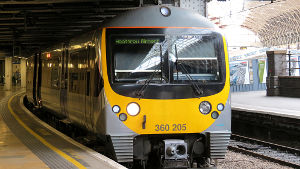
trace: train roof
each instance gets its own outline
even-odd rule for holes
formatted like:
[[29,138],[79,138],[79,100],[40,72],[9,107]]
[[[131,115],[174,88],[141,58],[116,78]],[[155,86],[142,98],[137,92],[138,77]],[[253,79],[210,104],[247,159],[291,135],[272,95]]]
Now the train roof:
[[[124,13],[105,23],[99,27],[97,32],[104,27],[195,27],[211,29],[217,30],[218,28],[206,18],[201,15],[190,10],[185,9],[176,7],[168,6],[171,12],[170,16],[163,16],[160,11],[162,6],[154,6],[144,7],[129,11]],[[93,37],[95,30],[72,38],[68,41],[70,46],[75,45],[81,44],[85,43],[89,41],[93,41]],[[43,51],[51,52],[52,50],[62,48],[63,41]]]
[[217,27],[207,19],[199,14],[189,10],[177,7],[168,6],[171,12],[170,16],[163,16],[161,12],[162,6],[152,6],[148,7],[144,7],[129,11],[122,14],[116,17],[109,22],[104,25],[104,27],[197,27],[213,29]]

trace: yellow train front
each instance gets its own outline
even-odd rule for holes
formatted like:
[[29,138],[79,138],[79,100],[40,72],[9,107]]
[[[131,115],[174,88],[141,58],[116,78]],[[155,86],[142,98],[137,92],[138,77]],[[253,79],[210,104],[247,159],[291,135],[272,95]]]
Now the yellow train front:
[[[101,44],[101,64],[106,99],[111,108],[110,112],[122,122],[112,133],[108,132],[111,137],[117,160],[123,162],[138,160],[144,165],[149,161],[156,161],[165,168],[201,166],[206,166],[210,159],[219,159],[224,158],[230,138],[231,122],[231,113],[229,95],[230,88],[229,79],[228,56],[225,38],[216,31],[215,27],[204,18],[199,15],[183,9],[170,7],[150,7],[132,11],[113,20],[102,29]],[[110,125],[114,126],[115,122],[106,121]],[[155,160],[155,156],[160,158]]]

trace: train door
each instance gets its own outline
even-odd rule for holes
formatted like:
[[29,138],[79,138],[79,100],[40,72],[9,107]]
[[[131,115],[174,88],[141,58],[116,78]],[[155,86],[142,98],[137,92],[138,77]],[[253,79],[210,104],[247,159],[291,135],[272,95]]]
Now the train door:
[[38,64],[37,81],[37,102],[38,106],[41,106],[41,102],[42,98],[41,93],[42,77],[42,58],[41,51],[38,56],[38,62],[37,66]]
[[33,71],[33,77],[32,86],[33,84],[32,89],[32,96],[34,104],[37,105],[37,96],[36,98],[37,94],[37,81],[36,83],[37,75],[37,69],[38,65],[37,67],[38,59],[38,55],[36,52],[33,59],[34,70]]
[[66,118],[70,117],[68,115],[68,113],[66,108],[67,104],[67,96],[68,78],[68,49],[66,44],[63,44],[63,48],[62,52],[61,61],[60,60],[62,67],[61,65],[60,84],[60,103],[61,113],[65,115]]
[[91,84],[90,79],[91,81],[91,76],[90,59],[91,61],[90,54],[90,46],[88,46],[87,55],[85,64],[87,65],[85,73],[85,105],[85,122],[88,128],[90,127],[89,124],[91,124],[91,108],[92,104],[91,91]]

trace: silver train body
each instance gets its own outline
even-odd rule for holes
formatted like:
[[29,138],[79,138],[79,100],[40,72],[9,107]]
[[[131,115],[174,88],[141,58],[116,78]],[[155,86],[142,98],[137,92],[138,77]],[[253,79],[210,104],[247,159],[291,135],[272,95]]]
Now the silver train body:
[[[44,107],[56,113],[62,120],[70,122],[102,137],[112,146],[113,158],[119,162],[127,162],[140,161],[143,165],[149,160],[153,150],[160,155],[159,160],[164,168],[173,167],[191,167],[193,163],[198,163],[198,167],[206,164],[208,159],[224,159],[230,137],[231,122],[230,95],[228,85],[228,57],[224,39],[220,38],[221,53],[220,60],[216,63],[210,60],[210,66],[220,63],[217,75],[222,80],[205,84],[200,93],[205,93],[199,96],[194,93],[193,84],[185,81],[180,85],[188,85],[183,89],[177,88],[173,90],[174,85],[164,90],[160,89],[166,84],[161,76],[160,83],[156,85],[136,82],[119,89],[112,82],[108,82],[112,78],[119,77],[118,72],[108,73],[111,69],[119,65],[108,65],[109,59],[109,36],[103,37],[111,29],[142,29],[135,34],[143,34],[142,31],[146,29],[150,31],[149,35],[155,34],[151,29],[180,29],[179,34],[186,30],[196,29],[204,32],[202,39],[206,39],[206,34],[217,32],[214,25],[198,14],[180,8],[172,7],[165,8],[171,12],[164,16],[162,7],[154,6],[130,11],[117,17],[95,30],[77,37],[36,54],[29,58],[27,62],[27,82],[26,93],[28,100],[37,106]],[[177,101],[183,102],[190,98],[194,100],[183,104],[197,102],[195,112],[208,119],[202,122],[200,118],[198,126],[193,126],[195,118],[188,119],[181,123],[179,119],[173,120],[182,128],[179,132],[173,131],[168,133],[167,129],[173,125],[171,117],[168,117],[169,121],[161,117],[149,114],[150,110],[144,109],[151,103],[154,107],[157,100],[164,100],[158,105],[175,105]],[[129,102],[135,102],[140,105],[141,111],[139,115],[132,116],[124,109]],[[211,100],[211,112],[207,115],[200,114],[198,107],[201,100]],[[139,89],[146,85],[145,94],[135,95],[136,90],[128,89],[132,92],[127,92],[126,87],[137,84]],[[124,38],[125,31],[120,35],[123,45],[134,42]],[[223,109],[217,110],[217,100],[223,103]],[[121,112],[116,112],[112,109],[114,105],[119,105]],[[162,130],[161,119],[167,123]],[[122,78],[128,75],[119,71]],[[213,117],[212,112],[217,112],[218,117]],[[153,91],[162,92],[153,96]],[[161,40],[152,38],[153,43]],[[122,112],[126,117],[125,121],[121,116]],[[120,94],[111,96],[113,91]],[[107,61],[102,61],[105,53]],[[163,77],[163,70],[158,71]],[[158,111],[167,111],[167,107],[163,109]],[[154,126],[152,131],[150,124]],[[188,128],[184,131],[184,125]],[[181,96],[180,92],[186,94]],[[133,37],[134,32],[130,32]],[[184,38],[189,37],[184,34]],[[177,80],[181,77],[177,75]]]

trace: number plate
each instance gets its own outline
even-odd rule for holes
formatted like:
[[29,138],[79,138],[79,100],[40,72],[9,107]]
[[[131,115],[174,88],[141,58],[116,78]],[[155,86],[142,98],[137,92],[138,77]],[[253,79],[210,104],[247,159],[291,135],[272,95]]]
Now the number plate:
[[155,131],[175,131],[173,132],[180,131],[186,131],[187,129],[187,128],[186,124],[160,124],[160,125],[158,124],[156,125],[155,126]]

